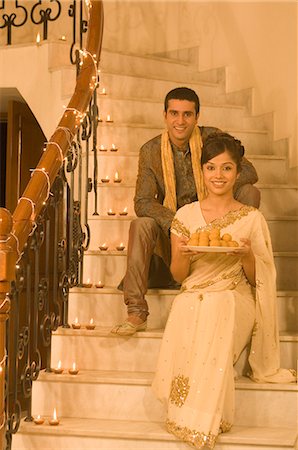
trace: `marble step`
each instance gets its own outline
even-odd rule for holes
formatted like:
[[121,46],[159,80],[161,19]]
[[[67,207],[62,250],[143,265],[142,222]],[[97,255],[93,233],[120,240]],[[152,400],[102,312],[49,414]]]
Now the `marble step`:
[[[261,202],[260,209],[266,217],[298,216],[298,204],[297,200],[298,186],[296,185],[272,184],[264,184],[258,183],[256,186],[260,189],[261,195]],[[97,191],[98,189],[98,198],[97,209],[100,214],[105,214],[111,208],[116,208],[120,210],[124,207],[127,206],[131,214],[134,210],[133,199],[135,192],[135,184],[130,182],[126,182],[125,174],[121,174],[122,182],[118,184],[111,182],[107,184],[101,182],[101,179],[98,180]],[[93,191],[89,193],[89,210],[92,215],[94,208],[94,193]]]
[[[132,337],[128,338],[115,335],[111,333],[111,327],[104,327],[96,326],[95,330],[64,328],[60,327],[52,334],[52,353],[51,366],[56,367],[60,359],[65,367],[71,367],[73,362],[77,363],[79,367],[90,370],[116,370],[150,372],[154,372],[163,332],[162,330],[149,330],[137,333]],[[281,358],[281,366],[288,368],[297,368],[297,362],[298,356],[297,354],[298,332],[280,332]],[[241,357],[236,365],[236,370],[241,375],[247,373],[245,352],[243,352]],[[67,353],[64,351],[67,347]]]
[[[120,421],[78,418],[60,417],[60,426],[52,427],[47,424],[37,426],[33,423],[22,421],[18,433],[13,436],[12,450],[37,450],[43,449],[101,450],[184,450],[188,447],[166,431],[164,423],[134,421],[126,420]],[[220,435],[214,450],[283,450],[294,449],[295,442],[298,430],[288,428],[252,427],[242,427],[234,426],[230,432]]]
[[[69,298],[69,321],[73,323],[76,317],[81,324],[87,324],[92,317],[96,324],[106,327],[111,327],[118,323],[121,323],[126,317],[126,309],[123,299],[123,293],[115,288],[106,286],[102,288],[83,288],[77,287],[70,289]],[[148,325],[149,329],[160,329],[165,327],[173,299],[179,292],[179,290],[149,289],[146,295],[150,313],[148,317]],[[277,301],[279,324],[279,330],[298,331],[298,292],[286,291],[279,291],[277,294]],[[90,279],[90,282],[96,284],[99,280],[94,280]]]
[[[125,123],[120,124],[101,122],[98,127],[98,147],[99,149],[101,144],[110,149],[113,143],[116,144],[119,149],[119,155],[123,152],[134,152],[138,153],[139,149],[145,142],[158,135],[163,131],[164,127],[165,126],[155,127],[149,124],[135,123],[133,124]],[[255,130],[251,129],[241,130],[232,127],[224,129],[229,133],[241,140],[241,141],[245,147],[246,155],[255,154],[272,154],[278,144],[283,143],[284,147],[283,152],[281,148],[276,154],[281,153],[284,157],[287,147],[287,140],[277,141],[273,143],[268,130]]]
[[[102,371],[98,372],[79,370],[78,375],[70,375],[66,368],[64,373],[59,375],[42,371],[33,386],[32,405],[32,415],[50,416],[55,408],[61,416],[121,420],[125,419],[160,422],[166,420],[166,409],[155,396],[151,388],[154,373],[138,373],[115,371]],[[235,416],[234,425],[250,426],[295,427],[297,415],[297,400],[298,388],[297,384],[263,384],[255,383],[243,377],[236,381]],[[268,410],[268,401],[270,401],[270,409]]]
[[[133,152],[105,151],[106,147],[105,144],[99,144],[99,150],[97,153],[98,175],[100,180],[108,175],[112,183],[115,172],[116,170],[121,176],[125,177],[126,182],[135,184],[138,170],[138,152]],[[265,155],[250,155],[249,160],[254,166],[258,174],[259,182],[263,183],[278,184],[285,184],[287,181],[287,162],[285,156]],[[89,152],[89,173],[93,173],[94,161],[94,154]],[[83,162],[85,159],[87,154],[83,153]]]
[[[109,286],[117,286],[125,273],[126,267],[126,251],[120,251],[114,250],[114,246],[119,245],[119,239],[114,241],[112,237],[111,240],[106,239],[103,241],[95,242],[91,240],[91,248],[85,252],[84,268],[84,279],[89,278],[94,281],[100,280]],[[297,277],[298,269],[298,252],[275,252],[274,257],[277,273],[277,290],[298,290],[298,281]],[[109,244],[111,249],[104,252],[98,250],[93,250],[92,246],[95,245],[97,249],[99,245],[106,242]],[[124,236],[120,243],[126,244]]]
[[[119,208],[115,208],[113,204],[111,207],[115,212],[114,216],[107,215],[107,211],[99,216],[93,216],[91,210],[89,217],[89,223],[91,235],[91,248],[98,249],[98,246],[105,241],[110,247],[110,249],[115,247],[118,243],[123,242],[127,243],[129,228],[131,220],[135,219],[136,215],[131,215],[131,211],[127,211],[128,215],[124,216],[119,214],[124,214],[125,204]],[[285,252],[298,251],[298,217],[275,217],[267,218],[267,221],[271,235],[272,244],[274,252]]]
[[[157,102],[150,100],[141,100],[130,98],[126,100],[106,98],[102,97],[99,103],[99,115],[102,120],[106,120],[108,114],[115,123],[150,123],[153,127],[158,128],[163,127],[163,111],[164,107],[161,101]],[[215,126],[222,129],[230,127],[237,127],[241,129],[247,129],[267,130],[272,119],[271,114],[266,114],[258,116],[249,116],[244,107],[233,105],[217,105],[210,103],[201,105],[199,124],[203,124],[207,126]]]
[[[153,79],[147,76],[138,76],[133,73],[127,75],[120,73],[112,73],[101,71],[100,76],[100,81],[98,91],[98,102],[104,94],[108,98],[115,99],[119,98],[126,99],[132,98],[147,99],[158,101],[163,101],[167,93],[171,90],[179,86],[176,81],[164,80],[161,74],[159,79]],[[236,99],[223,93],[225,92],[222,84],[203,81],[195,83],[187,83],[187,87],[196,91],[201,102],[218,103],[220,99],[221,103],[229,99],[230,104],[243,105],[247,104],[247,94],[245,92]],[[66,98],[72,95],[76,80],[74,68],[62,68],[61,72],[62,84],[61,82],[62,96]]]

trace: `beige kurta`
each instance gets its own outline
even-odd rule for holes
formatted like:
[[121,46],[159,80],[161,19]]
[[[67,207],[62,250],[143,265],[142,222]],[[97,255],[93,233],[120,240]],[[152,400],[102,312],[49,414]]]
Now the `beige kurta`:
[[279,346],[276,313],[275,272],[269,232],[265,220],[260,212],[253,207],[243,206],[238,212],[232,212],[208,225],[203,217],[198,201],[183,207],[176,213],[171,230],[174,234],[188,236],[201,229],[221,228],[221,234],[228,233],[239,243],[241,238],[250,238],[256,259],[256,271],[257,285],[256,289],[251,287],[245,277],[239,257],[225,254],[203,253],[192,257],[189,276],[184,280],[180,294],[175,298],[164,334],[155,377],[153,383],[153,388],[158,398],[167,403],[168,412],[167,427],[170,432],[199,449],[205,446],[214,447],[217,435],[222,431],[227,431],[232,426],[234,411],[234,382],[233,365],[246,345],[251,341],[249,361],[252,369],[252,378],[257,381],[282,382],[295,381],[294,374],[287,370],[279,370]]

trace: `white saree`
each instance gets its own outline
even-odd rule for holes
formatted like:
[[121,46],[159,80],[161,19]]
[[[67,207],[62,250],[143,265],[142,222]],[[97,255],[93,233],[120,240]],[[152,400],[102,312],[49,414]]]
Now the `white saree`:
[[233,422],[234,408],[234,375],[233,366],[248,343],[250,343],[249,362],[252,370],[251,378],[259,382],[288,382],[295,381],[295,375],[289,370],[279,368],[279,345],[276,309],[275,271],[269,231],[263,215],[255,208],[246,206],[208,224],[204,221],[199,202],[194,202],[178,210],[172,223],[171,232],[177,235],[189,237],[196,231],[220,228],[221,234],[228,233],[232,235],[233,240],[240,242],[240,238],[250,238],[256,261],[256,289],[252,288],[245,277],[239,257],[225,254],[205,253],[192,256],[189,276],[184,281],[180,292],[174,301],[164,334],[155,375],[152,386],[158,398],[167,404],[167,427],[169,432],[198,449],[205,447],[213,448],[219,433],[230,430]]

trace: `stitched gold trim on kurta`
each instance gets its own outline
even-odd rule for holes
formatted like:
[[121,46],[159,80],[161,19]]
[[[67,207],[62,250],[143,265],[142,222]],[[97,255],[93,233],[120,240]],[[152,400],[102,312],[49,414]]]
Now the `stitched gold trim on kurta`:
[[181,440],[193,446],[197,449],[202,449],[203,447],[213,449],[215,445],[217,436],[210,433],[207,435],[204,433],[196,430],[192,430],[186,427],[182,427],[176,424],[175,422],[167,420],[166,425],[169,432],[173,434]]
[[173,403],[177,406],[180,407],[184,404],[188,394],[190,387],[189,382],[189,378],[182,375],[180,375],[173,378],[171,386],[170,399],[171,403]]
[[176,218],[174,218],[171,225],[171,231],[174,230],[178,233],[184,235],[184,236],[189,238],[190,236],[190,232],[185,226],[185,225]]

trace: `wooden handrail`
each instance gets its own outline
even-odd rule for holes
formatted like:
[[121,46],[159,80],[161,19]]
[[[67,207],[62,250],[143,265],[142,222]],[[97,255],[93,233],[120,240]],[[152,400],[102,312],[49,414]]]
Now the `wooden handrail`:
[[5,436],[5,400],[4,396],[5,376],[6,344],[5,340],[6,330],[6,322],[8,317],[10,302],[7,294],[10,289],[10,284],[15,278],[15,270],[16,262],[20,257],[36,220],[49,196],[51,187],[61,167],[69,149],[72,140],[81,124],[82,119],[87,109],[97,82],[97,68],[101,53],[103,30],[103,5],[101,0],[85,0],[90,14],[86,47],[82,52],[82,63],[73,95],[55,131],[46,146],[45,150],[36,168],[33,172],[30,180],[12,216],[6,208],[0,208],[0,450],[4,450]]

